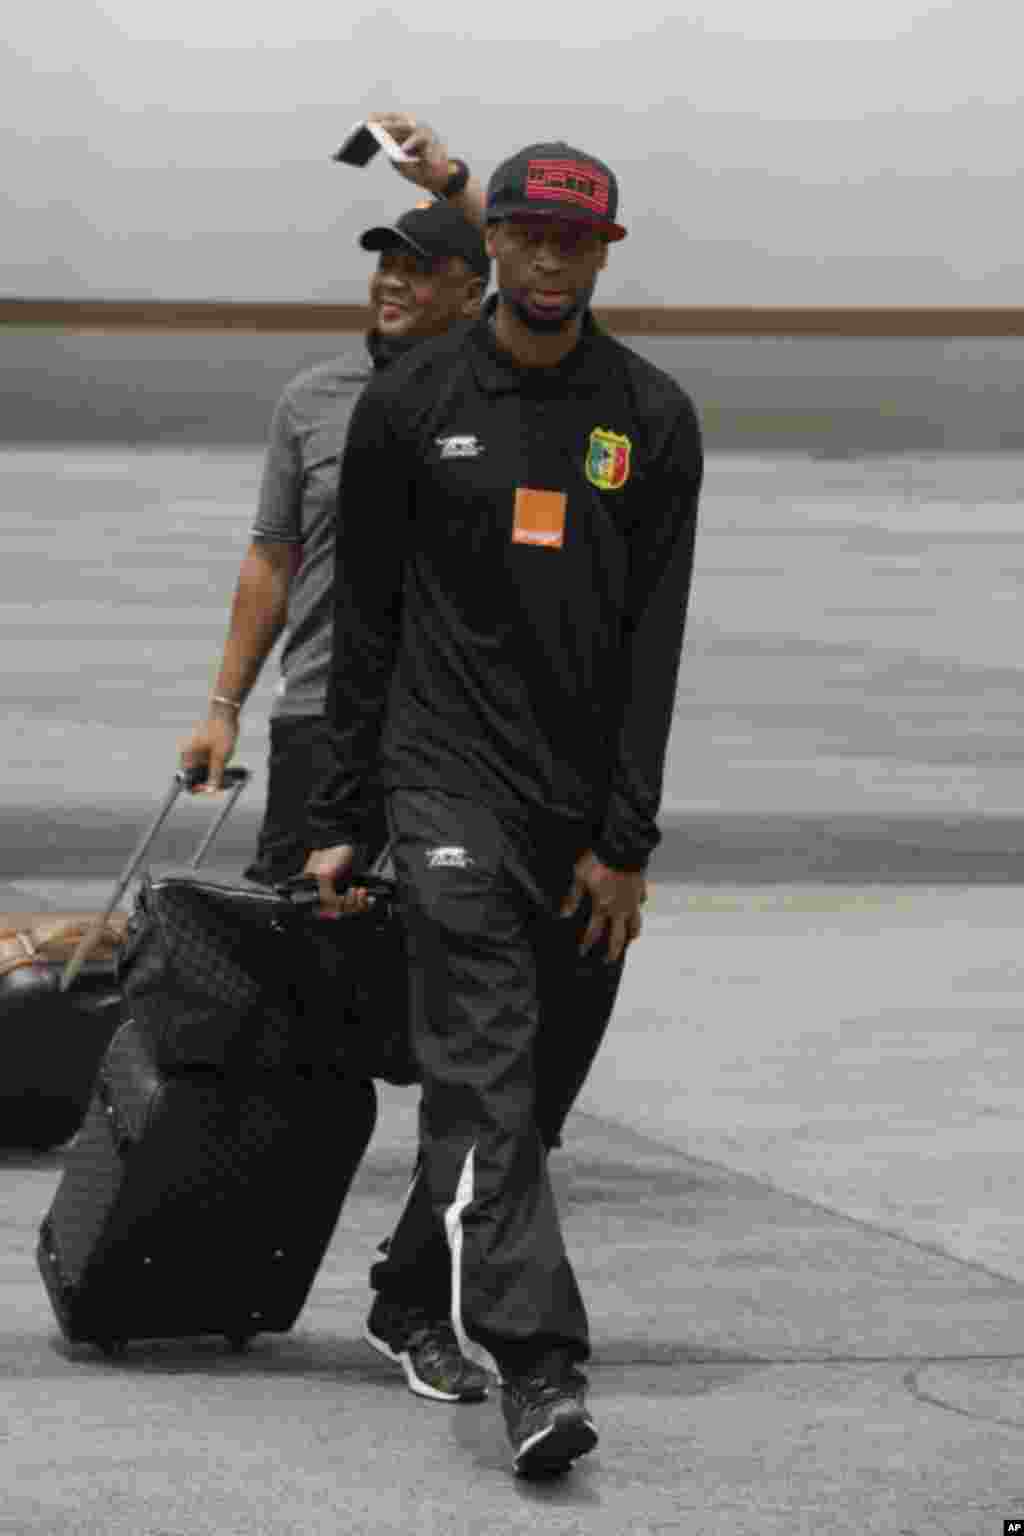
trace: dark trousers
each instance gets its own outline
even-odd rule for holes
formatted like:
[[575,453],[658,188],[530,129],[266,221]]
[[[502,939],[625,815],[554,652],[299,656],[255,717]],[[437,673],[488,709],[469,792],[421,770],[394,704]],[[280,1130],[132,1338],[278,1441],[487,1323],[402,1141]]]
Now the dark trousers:
[[425,791],[398,791],[388,797],[392,852],[409,930],[411,1035],[422,1078],[419,1166],[384,1259],[373,1268],[371,1283],[386,1298],[426,1306],[438,1316],[450,1312],[463,1351],[486,1365],[496,1362],[503,1375],[522,1372],[553,1351],[580,1361],[590,1353],[585,1308],[565,1249],[548,1173],[547,1154],[586,1075],[607,1025],[622,969],[577,953],[581,924],[555,918],[585,840],[566,823],[510,821],[470,801]]
[[[301,872],[314,845],[308,827],[308,810],[311,796],[333,766],[333,754],[320,716],[274,718],[270,723],[270,748],[268,760],[268,789],[264,818],[258,838],[257,856],[245,871],[246,878],[266,884],[275,884]],[[373,859],[385,844],[386,830],[382,812],[370,838],[367,855]]]

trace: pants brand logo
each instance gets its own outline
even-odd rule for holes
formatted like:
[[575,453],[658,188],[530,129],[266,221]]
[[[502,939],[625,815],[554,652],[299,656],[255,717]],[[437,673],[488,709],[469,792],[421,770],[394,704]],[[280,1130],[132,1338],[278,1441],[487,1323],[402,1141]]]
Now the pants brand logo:
[[457,846],[436,847],[427,853],[427,864],[429,868],[456,868],[465,869],[472,866],[473,861],[465,848]]

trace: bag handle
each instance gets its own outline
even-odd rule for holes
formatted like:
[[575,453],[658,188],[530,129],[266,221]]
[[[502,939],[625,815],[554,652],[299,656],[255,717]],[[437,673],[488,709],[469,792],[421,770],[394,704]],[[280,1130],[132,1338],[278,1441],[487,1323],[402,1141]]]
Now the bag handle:
[[[390,838],[364,874],[351,873],[342,889],[346,890],[354,886],[366,890],[371,902],[376,898],[391,900],[395,893],[394,877],[383,874],[391,859],[393,843]],[[274,885],[275,892],[300,906],[318,905],[319,889],[315,876],[300,873]]]
[[[62,994],[69,988],[102,935],[107,921],[145,858],[151,845],[183,790],[196,788],[207,779],[208,769],[204,766],[176,770],[163,802],[132,853],[114,888],[105,909],[96,916],[85,932],[61,975],[59,990]],[[193,855],[191,867],[197,869],[250,778],[249,770],[239,766],[226,768],[223,777],[223,784],[228,793],[210,828]]]
[[[297,874],[273,886],[275,892],[297,907],[319,906],[319,885],[314,875]],[[389,901],[394,898],[395,888],[394,881],[390,878],[371,873],[363,875],[353,875],[341,889],[357,888],[366,890],[371,902],[378,899]]]

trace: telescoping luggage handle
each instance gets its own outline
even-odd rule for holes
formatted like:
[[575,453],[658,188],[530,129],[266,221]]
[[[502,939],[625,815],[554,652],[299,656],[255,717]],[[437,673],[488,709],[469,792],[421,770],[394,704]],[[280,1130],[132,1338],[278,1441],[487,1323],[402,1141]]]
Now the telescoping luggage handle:
[[[104,930],[106,923],[143,861],[182,791],[195,788],[206,779],[208,770],[204,767],[176,770],[164,801],[130,857],[115,887],[106,907],[87,928],[62,973],[59,991],[65,992],[77,976]],[[189,867],[198,868],[212,845],[220,829],[250,778],[249,771],[242,767],[229,767],[224,770],[223,785],[226,795],[211,824],[192,856]]]

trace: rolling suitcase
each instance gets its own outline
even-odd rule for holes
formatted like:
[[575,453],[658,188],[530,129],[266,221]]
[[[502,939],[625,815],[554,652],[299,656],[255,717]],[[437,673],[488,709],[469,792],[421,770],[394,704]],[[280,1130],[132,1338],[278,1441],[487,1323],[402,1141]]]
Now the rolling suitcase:
[[59,1323],[67,1339],[114,1352],[132,1340],[223,1334],[236,1349],[259,1332],[287,1332],[299,1316],[333,1232],[354,1173],[370,1140],[376,1116],[376,1094],[371,1080],[340,1077],[327,1071],[262,1073],[230,1078],[210,1068],[160,1071],[145,1033],[129,1022],[117,1032],[101,1064],[95,1095],[40,1233],[37,1260]]
[[[289,1330],[303,1306],[376,1119],[376,1092],[368,1075],[353,1070],[338,1042],[354,1032],[345,999],[335,996],[329,1018],[319,989],[305,987],[302,939],[315,924],[296,896],[190,872],[144,878],[119,962],[124,1019],[102,1060],[86,1122],[68,1153],[63,1177],[40,1230],[37,1260],[60,1326],[68,1339],[115,1350],[130,1340],[221,1333],[239,1347],[256,1332]],[[173,792],[119,883],[111,907],[129,883],[173,798]],[[378,928],[390,886],[381,881],[373,914]],[[363,920],[355,915],[325,927],[341,929]],[[361,948],[352,931],[342,948]]]

